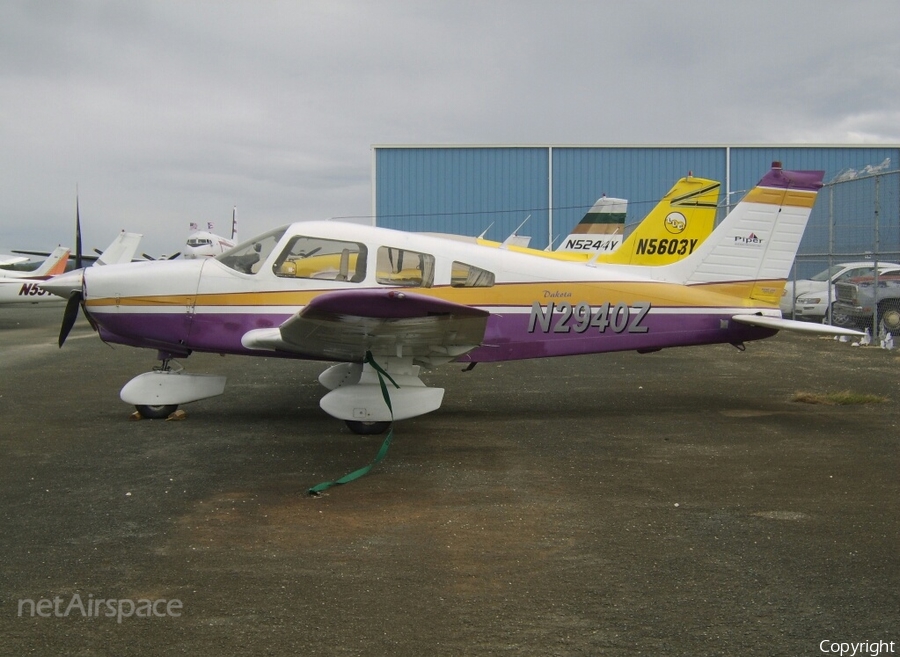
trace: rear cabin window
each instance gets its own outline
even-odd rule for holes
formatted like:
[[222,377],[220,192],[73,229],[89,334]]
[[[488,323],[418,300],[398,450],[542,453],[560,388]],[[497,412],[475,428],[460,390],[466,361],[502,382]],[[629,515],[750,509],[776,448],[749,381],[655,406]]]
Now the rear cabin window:
[[451,282],[451,287],[492,287],[495,281],[495,277],[493,273],[475,266],[460,262],[454,261],[452,265]]
[[432,287],[434,279],[434,266],[435,260],[432,255],[394,247],[379,247],[377,255],[376,279],[379,284],[395,286],[416,287]]
[[366,270],[367,247],[359,243],[301,236],[297,236],[289,241],[288,245],[273,265],[274,275],[285,278],[299,278],[337,281],[360,282],[365,278]]

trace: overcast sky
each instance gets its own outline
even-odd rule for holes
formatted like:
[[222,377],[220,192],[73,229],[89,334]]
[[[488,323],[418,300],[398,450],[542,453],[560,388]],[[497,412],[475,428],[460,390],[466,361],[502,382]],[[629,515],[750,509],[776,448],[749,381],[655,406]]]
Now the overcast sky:
[[171,254],[184,244],[190,223],[213,221],[221,234],[228,231],[232,206],[237,205],[242,238],[294,220],[370,215],[372,144],[615,144],[900,143],[900,4],[897,0],[721,1],[399,1],[140,1],[100,2],[3,0],[0,6],[0,248],[46,248],[72,242],[77,184],[86,247],[105,247],[122,228],[145,234],[142,251]]

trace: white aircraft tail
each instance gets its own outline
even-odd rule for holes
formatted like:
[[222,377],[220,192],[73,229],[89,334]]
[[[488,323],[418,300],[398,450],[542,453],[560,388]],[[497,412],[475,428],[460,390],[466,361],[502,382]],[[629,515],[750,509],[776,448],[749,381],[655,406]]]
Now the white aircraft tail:
[[595,252],[608,253],[616,250],[622,243],[624,236],[624,229],[628,203],[626,199],[613,198],[605,196],[600,197],[567,237],[560,244],[556,251],[561,252]]
[[101,265],[118,264],[131,262],[142,236],[142,234],[132,233],[121,231],[107,249],[103,251],[97,259],[94,265]]
[[783,170],[780,163],[774,162],[772,168],[754,188],[750,190],[706,240],[689,256],[678,262],[653,269],[652,277],[690,285],[717,283],[754,283],[751,297],[777,304],[785,281],[788,276],[824,175],[823,171],[799,171]]
[[70,252],[70,249],[66,247],[57,247],[38,268],[29,274],[29,277],[51,276],[60,274],[65,271],[66,266]]

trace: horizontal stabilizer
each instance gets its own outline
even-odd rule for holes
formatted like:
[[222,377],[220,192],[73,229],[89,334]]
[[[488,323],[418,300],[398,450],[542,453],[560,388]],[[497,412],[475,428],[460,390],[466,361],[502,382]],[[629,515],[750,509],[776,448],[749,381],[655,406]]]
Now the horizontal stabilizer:
[[752,315],[736,315],[731,318],[737,322],[754,326],[812,334],[863,337],[864,333],[857,330],[823,324],[785,319],[776,316]]

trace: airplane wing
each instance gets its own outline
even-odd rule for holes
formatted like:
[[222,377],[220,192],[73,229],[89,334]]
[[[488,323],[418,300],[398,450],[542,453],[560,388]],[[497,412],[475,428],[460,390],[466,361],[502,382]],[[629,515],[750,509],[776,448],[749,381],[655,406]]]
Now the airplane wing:
[[276,328],[251,330],[243,336],[242,342],[246,348],[284,351],[310,358],[341,361],[363,362],[367,350],[377,357],[409,357],[428,362],[447,362],[479,346],[483,340],[489,312],[475,308],[401,290],[383,290],[363,289],[326,293],[315,298],[302,310]]
[[747,315],[735,315],[731,318],[737,322],[749,325],[811,334],[861,337],[866,334],[857,330],[823,324],[785,319],[771,316],[751,314]]
[[21,263],[26,261],[29,259],[27,257],[17,256],[12,256],[0,255],[0,266],[7,266]]

